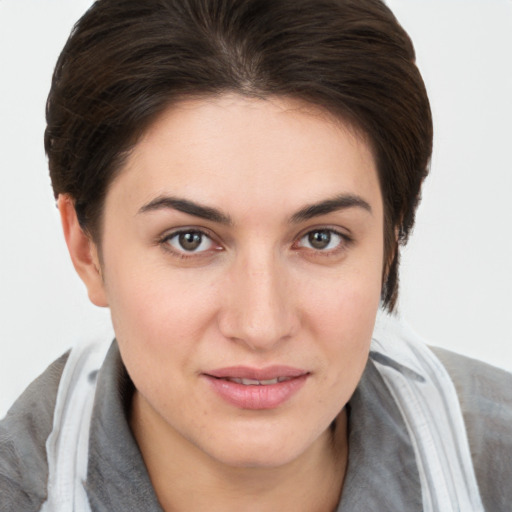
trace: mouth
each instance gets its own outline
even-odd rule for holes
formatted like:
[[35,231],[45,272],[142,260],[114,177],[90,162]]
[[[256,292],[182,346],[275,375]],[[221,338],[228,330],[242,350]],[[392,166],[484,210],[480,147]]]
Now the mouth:
[[292,379],[292,377],[277,377],[272,379],[260,380],[253,379],[247,378],[243,378],[227,377],[220,380],[224,380],[247,386],[253,385],[256,386],[266,386],[288,381]]
[[202,375],[218,395],[229,404],[242,409],[258,410],[265,409],[274,409],[282,405],[292,398],[303,386],[311,374],[301,369],[284,366],[274,366],[263,369],[256,369],[245,367],[235,367],[225,368],[209,372]]

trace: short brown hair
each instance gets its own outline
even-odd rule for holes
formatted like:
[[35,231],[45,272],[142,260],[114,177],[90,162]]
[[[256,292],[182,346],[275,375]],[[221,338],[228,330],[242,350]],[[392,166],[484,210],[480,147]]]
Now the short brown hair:
[[121,167],[123,160],[151,122],[171,104],[191,95],[213,95],[231,92],[254,97],[289,96],[323,107],[364,133],[374,150],[384,204],[385,266],[382,293],[383,304],[392,310],[397,299],[399,243],[405,243],[412,228],[422,182],[427,174],[432,148],[432,119],[425,87],[416,65],[412,42],[389,9],[378,0],[98,0],[76,24],[57,62],[47,103],[45,142],[54,193],[72,195],[81,227],[99,243],[103,203],[110,184]]

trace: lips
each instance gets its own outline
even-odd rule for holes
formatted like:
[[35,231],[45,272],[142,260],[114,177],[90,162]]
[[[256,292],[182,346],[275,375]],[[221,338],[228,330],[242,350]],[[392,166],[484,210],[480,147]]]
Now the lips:
[[261,369],[246,367],[232,367],[219,369],[202,374],[213,389],[222,399],[238,408],[255,410],[264,409],[274,409],[284,404],[303,386],[310,374],[304,370],[287,366],[274,366]]

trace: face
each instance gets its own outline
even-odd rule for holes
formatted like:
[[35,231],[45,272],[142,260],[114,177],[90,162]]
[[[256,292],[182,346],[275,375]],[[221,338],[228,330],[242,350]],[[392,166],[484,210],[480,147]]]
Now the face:
[[380,296],[383,261],[383,209],[375,163],[368,145],[354,131],[317,110],[290,99],[246,99],[232,94],[217,98],[185,101],[165,112],[138,143],[106,196],[102,238],[102,267],[104,287],[122,357],[137,390],[135,415],[160,433],[216,462],[241,467],[275,467],[302,458],[327,435],[328,427],[350,398],[365,366]]

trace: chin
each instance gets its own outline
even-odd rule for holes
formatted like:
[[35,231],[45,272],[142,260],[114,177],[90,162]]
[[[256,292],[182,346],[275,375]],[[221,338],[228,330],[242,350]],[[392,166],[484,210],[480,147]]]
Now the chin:
[[296,424],[288,427],[276,425],[273,421],[273,424],[262,429],[237,427],[234,432],[224,431],[225,435],[224,439],[216,439],[211,445],[210,456],[228,466],[235,468],[278,468],[289,464],[300,458],[330,434],[329,427],[316,435],[304,429],[304,425],[299,429]]
[[283,467],[291,463],[300,457],[303,451],[299,449],[286,451],[282,450],[276,451],[273,446],[266,446],[263,448],[259,446],[255,447],[243,446],[245,447],[231,447],[229,453],[219,454],[216,458],[225,465],[232,468],[245,469],[267,469]]

